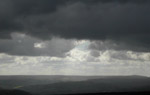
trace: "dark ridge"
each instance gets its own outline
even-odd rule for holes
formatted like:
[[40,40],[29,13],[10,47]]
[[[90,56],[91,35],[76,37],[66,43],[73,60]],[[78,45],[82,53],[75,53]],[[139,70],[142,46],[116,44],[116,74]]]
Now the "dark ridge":
[[102,93],[85,93],[71,94],[61,94],[64,95],[150,95],[150,92],[104,92]]
[[24,91],[18,90],[12,90],[0,89],[0,95],[33,95],[29,93]]

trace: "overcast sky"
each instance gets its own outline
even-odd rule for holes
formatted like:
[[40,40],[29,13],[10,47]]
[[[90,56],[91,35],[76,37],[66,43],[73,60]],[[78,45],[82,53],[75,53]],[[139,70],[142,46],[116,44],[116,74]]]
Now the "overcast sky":
[[150,0],[0,0],[0,75],[137,75],[150,76]]

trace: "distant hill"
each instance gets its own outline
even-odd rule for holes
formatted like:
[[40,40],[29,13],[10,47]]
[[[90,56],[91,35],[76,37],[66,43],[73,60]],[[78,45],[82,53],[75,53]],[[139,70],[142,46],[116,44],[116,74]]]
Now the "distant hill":
[[[9,93],[26,93],[26,94],[27,95],[32,95],[30,94],[37,95],[42,95],[65,94],[69,95],[70,94],[77,94],[82,93],[80,94],[86,95],[86,93],[89,95],[91,95],[87,93],[101,93],[101,95],[106,95],[105,93],[106,91],[108,95],[108,92],[138,92],[150,92],[150,79],[149,77],[139,76],[52,76],[39,75],[35,76],[0,76],[0,90],[1,92],[0,94],[1,95],[3,95],[5,94],[1,94],[2,93],[4,93],[7,95],[9,95]],[[25,95],[25,94],[11,94],[12,95]],[[12,90],[5,90],[7,89],[14,89]],[[128,95],[126,94],[120,94],[123,95]]]
[[34,76],[30,75],[30,76],[19,75],[17,76],[0,76],[0,86],[4,88],[9,89],[17,88],[23,86],[33,85],[42,84],[48,84],[60,82],[69,81],[82,81],[90,79],[96,79],[104,76],[68,76],[58,75],[60,76],[54,75],[32,75]]
[[81,81],[68,81],[55,83],[42,85],[34,85],[26,86],[19,88],[25,91],[30,92],[34,94],[46,95],[55,94],[67,94],[84,93],[92,93],[109,92],[129,92],[146,91],[150,91],[150,78],[146,77],[136,76],[114,76],[116,77],[111,76],[109,77],[103,77],[96,79],[92,79]]

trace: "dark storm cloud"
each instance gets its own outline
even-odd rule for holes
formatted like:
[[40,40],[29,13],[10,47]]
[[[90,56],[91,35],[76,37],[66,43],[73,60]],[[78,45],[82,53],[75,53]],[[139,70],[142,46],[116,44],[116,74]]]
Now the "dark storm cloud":
[[[126,49],[138,51],[149,51],[150,44],[150,4],[149,0],[0,0],[0,38],[8,38],[10,34],[15,31],[20,32],[24,32],[29,35],[43,39],[48,39],[52,36],[59,36],[65,38],[87,39],[94,40],[100,40],[105,41],[110,40],[118,45],[120,49]],[[138,48],[140,45],[140,49]],[[127,48],[123,47],[126,46]],[[137,47],[137,49],[134,48]],[[121,43],[121,48],[120,46]]]
[[57,6],[62,4],[66,2],[66,0],[43,0],[45,1],[41,0],[12,0],[14,1],[10,0],[0,0],[0,31],[1,35],[0,36],[1,38],[5,38],[10,37],[10,33],[11,33],[16,30],[20,30],[19,31],[23,30],[23,28],[24,26],[20,23],[15,20],[19,18],[23,19],[27,17],[27,16],[34,15],[39,15],[44,14],[51,13],[55,11]]

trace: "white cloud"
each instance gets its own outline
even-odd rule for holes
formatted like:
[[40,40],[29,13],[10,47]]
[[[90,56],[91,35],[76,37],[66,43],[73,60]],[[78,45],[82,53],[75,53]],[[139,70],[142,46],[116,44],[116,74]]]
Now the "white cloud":
[[[80,41],[83,43],[76,44],[74,48],[69,51],[65,53],[65,57],[53,56],[18,56],[10,55],[2,53],[0,55],[0,74],[12,74],[12,75],[16,74],[20,74],[31,75],[29,74],[42,75],[40,74],[49,75],[136,75],[141,75],[150,76],[150,62],[149,64],[150,58],[150,53],[128,51],[126,51],[106,50],[99,50],[95,49],[90,49],[86,48],[87,42],[90,43],[89,41]],[[53,41],[52,39],[51,44],[52,46],[56,41],[56,45],[57,47],[60,43],[62,45],[63,40]],[[65,47],[61,46],[63,47],[58,47],[56,50],[63,48],[66,48]],[[50,42],[45,42],[47,48],[47,43],[49,43]],[[75,40],[73,44],[77,43],[76,42]]]

